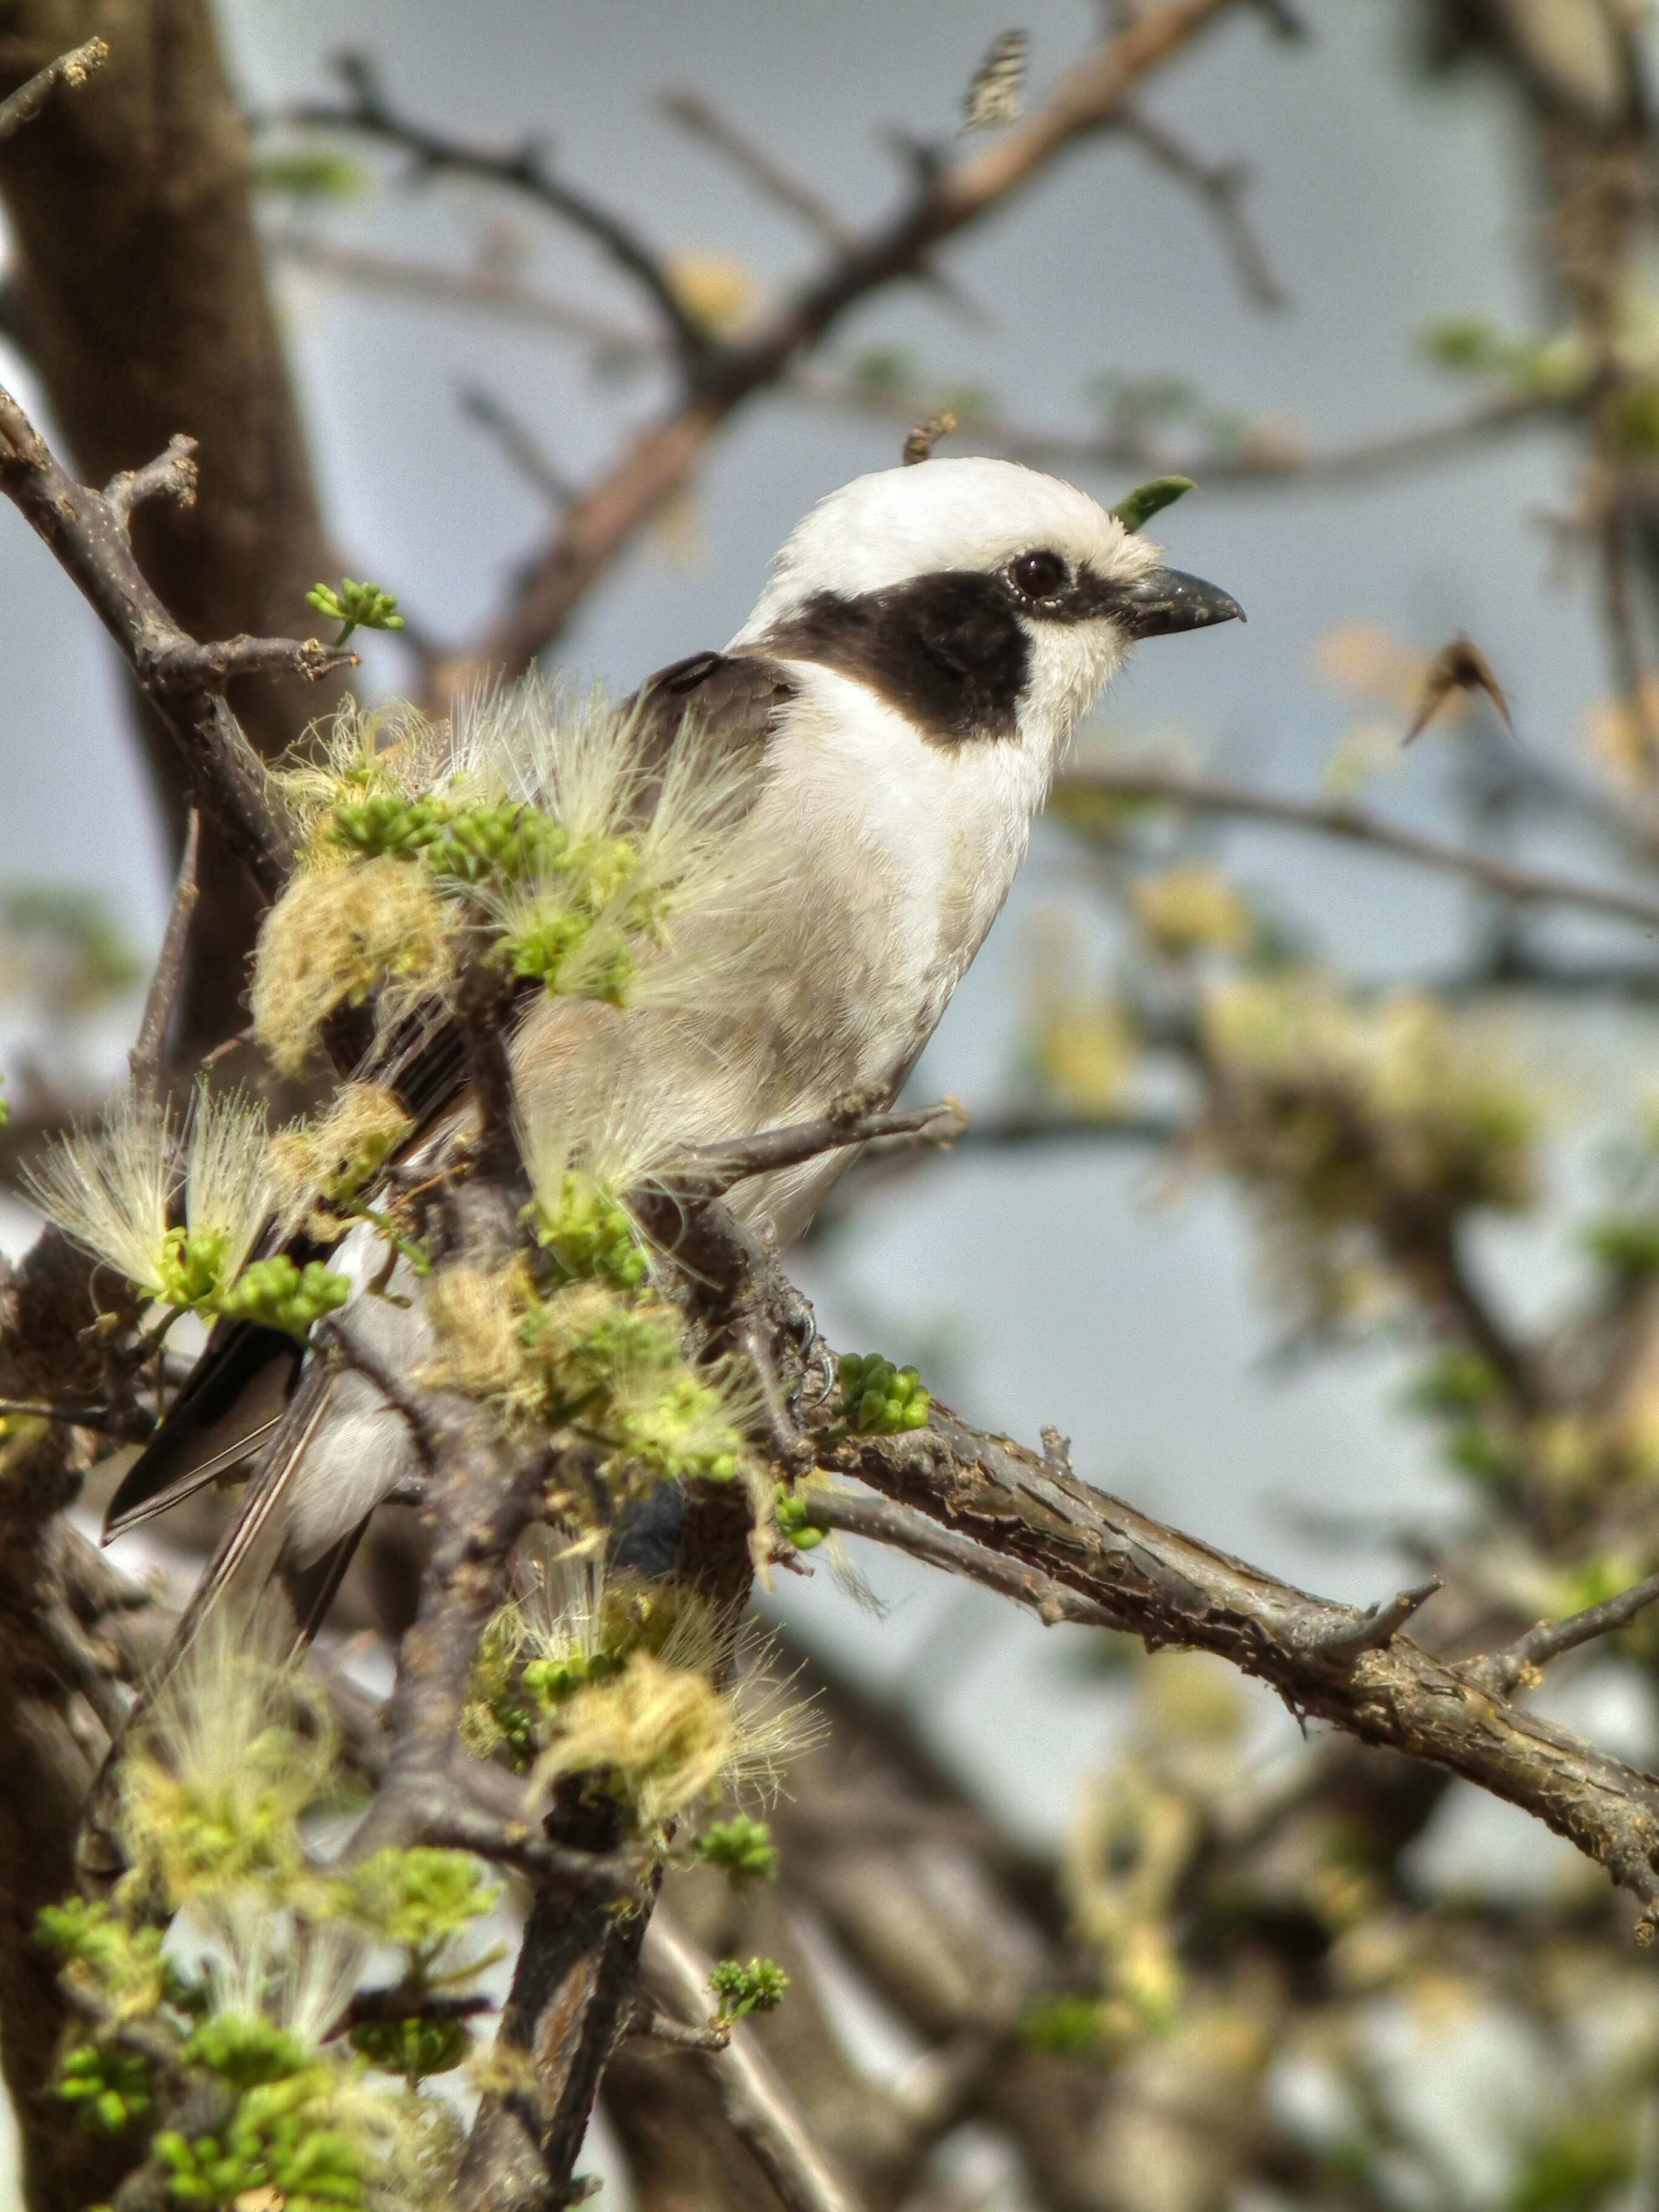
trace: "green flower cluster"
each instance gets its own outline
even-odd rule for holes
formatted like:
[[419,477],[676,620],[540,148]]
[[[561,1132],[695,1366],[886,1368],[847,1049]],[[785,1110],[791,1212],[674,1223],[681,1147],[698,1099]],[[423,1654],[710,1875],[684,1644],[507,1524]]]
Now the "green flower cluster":
[[839,1371],[842,1416],[849,1430],[860,1434],[897,1435],[925,1427],[932,1403],[915,1367],[898,1368],[880,1355],[848,1354],[840,1360]]
[[733,2023],[751,2012],[771,2012],[779,2007],[790,1985],[789,1978],[774,1960],[757,1956],[744,1965],[733,1959],[718,1962],[710,1974],[708,1985],[718,2002],[716,2022],[725,2025]]
[[[483,901],[495,923],[500,957],[515,975],[542,981],[551,993],[568,986],[580,955],[576,994],[618,1004],[637,972],[636,939],[659,940],[665,914],[661,896],[646,890],[627,896],[640,870],[640,854],[624,837],[575,838],[534,805],[515,800],[465,799],[372,788],[336,803],[324,817],[323,835],[355,860],[391,859],[423,861],[436,890],[448,897]],[[602,918],[609,926],[596,938]]]
[[78,2104],[81,2123],[92,2131],[112,2135],[119,2133],[149,2110],[153,2100],[153,2071],[144,2057],[116,2045],[89,2044],[68,2051],[60,2063],[55,2093],[65,2101]]
[[169,1231],[164,1238],[156,1261],[165,1302],[181,1309],[216,1310],[221,1296],[228,1239],[223,1231],[215,1228],[193,1231],[179,1227]]
[[734,1890],[752,1881],[775,1881],[779,1873],[780,1856],[767,1823],[740,1814],[712,1825],[691,1842],[689,1854],[695,1863],[724,1869]]
[[627,1292],[636,1290],[645,1280],[649,1263],[630,1216],[610,1192],[587,1176],[572,1170],[562,1176],[557,1202],[550,1207],[543,1200],[533,1200],[525,1217],[540,1248],[550,1256],[562,1275],[571,1280],[604,1280]]
[[398,598],[369,583],[343,578],[337,588],[319,581],[306,595],[306,602],[325,618],[343,624],[335,643],[343,645],[358,627],[394,632],[404,628],[404,618],[397,613]]
[[426,1979],[452,1944],[477,1920],[493,1911],[501,1894],[501,1887],[489,1883],[478,1862],[469,1853],[434,1847],[384,1848],[351,1869],[336,1887],[337,1910],[382,1942],[407,1951],[410,1978]]
[[379,792],[336,805],[325,820],[330,840],[358,859],[422,857],[447,888],[467,888],[496,878],[508,882],[526,876],[544,861],[556,865],[568,851],[569,840],[557,824],[529,805],[510,801],[465,803],[431,795],[409,797],[391,792]]
[[[441,1994],[465,1985],[488,1960],[459,1955],[462,1935],[493,1908],[501,1892],[470,1854],[428,1849],[386,1850],[334,1878],[307,1857],[301,1824],[336,1786],[337,1753],[320,1708],[302,1717],[304,1694],[282,1670],[207,1644],[165,1686],[123,1773],[121,1838],[132,1870],[109,1902],[70,1899],[40,1915],[38,1936],[56,1954],[93,2031],[61,2063],[58,2087],[94,2127],[113,2131],[147,2114],[163,2122],[152,2141],[144,2202],[228,2209],[266,2191],[295,2212],[369,2212],[405,2167],[416,2185],[397,2203],[440,2203],[451,2143],[416,2090],[423,2077],[461,2063],[471,2041],[456,2005]],[[349,1963],[364,1937],[404,1952],[395,2018],[344,2041],[329,2039],[351,1992]],[[167,1920],[187,1902],[214,1940],[200,1978],[186,1978],[162,1956]],[[405,2077],[400,2092],[369,2081],[369,2067]]]
[[175,2130],[162,2130],[155,2139],[155,2154],[167,2172],[169,2194],[179,2204],[230,2208],[256,2191],[273,2191],[288,2212],[356,2212],[366,2204],[374,2167],[367,2145],[342,2129],[326,2124],[333,2083],[330,2070],[307,2064],[283,2078],[264,2081],[241,2094],[224,2133],[187,2139]]
[[466,2062],[471,2052],[472,2040],[464,2019],[431,2014],[416,2014],[392,2021],[360,2023],[351,2030],[349,2039],[353,2049],[380,2071],[404,2075],[411,2084],[429,2075],[453,2071]]
[[347,1277],[313,1260],[301,1268],[287,1255],[280,1255],[250,1264],[233,1285],[218,1297],[216,1310],[228,1319],[253,1322],[304,1340],[315,1322],[349,1302],[353,1286]]
[[804,1552],[816,1548],[825,1540],[829,1532],[812,1521],[808,1500],[786,1485],[779,1484],[774,1492],[774,1516],[778,1530],[794,1547]]

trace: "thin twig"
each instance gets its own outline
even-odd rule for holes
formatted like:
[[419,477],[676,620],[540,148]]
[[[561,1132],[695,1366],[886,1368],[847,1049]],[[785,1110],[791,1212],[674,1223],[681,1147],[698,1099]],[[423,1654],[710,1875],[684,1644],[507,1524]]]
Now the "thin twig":
[[343,1315],[325,1316],[313,1333],[319,1345],[336,1349],[345,1364],[364,1376],[402,1418],[423,1468],[429,1476],[437,1468],[442,1443],[428,1404],[359,1334]]
[[[856,234],[822,198],[787,171],[778,161],[720,113],[706,96],[688,88],[671,88],[660,96],[659,104],[664,114],[729,161],[760,192],[797,217],[811,234],[837,254],[846,254],[856,248]],[[975,322],[983,324],[987,317],[955,281],[924,264],[914,272],[918,280]]]
[[194,457],[198,447],[196,440],[179,433],[171,439],[164,453],[137,470],[119,472],[104,487],[102,500],[124,532],[130,535],[131,516],[139,505],[150,499],[165,498],[183,509],[194,504],[198,487],[199,472]]
[[659,95],[659,110],[678,125],[720,154],[766,197],[794,215],[813,235],[840,254],[850,251],[855,242],[855,233],[822,198],[794,177],[776,159],[731,122],[702,94],[686,88],[671,88]]
[[1541,1623],[1500,1650],[1473,1662],[1473,1668],[1494,1686],[1506,1692],[1524,1683],[1541,1678],[1541,1671],[1551,1661],[1595,1639],[1622,1631],[1659,1599],[1659,1574],[1655,1574],[1607,1600],[1555,1621]]
[[1250,181],[1249,171],[1241,161],[1209,165],[1164,126],[1134,106],[1123,106],[1117,112],[1114,127],[1141,146],[1160,167],[1196,191],[1209,210],[1224,242],[1244,296],[1260,307],[1276,310],[1287,306],[1289,297],[1274,276],[1263,247],[1245,213],[1243,203]]
[[409,301],[473,313],[491,313],[588,345],[607,367],[637,368],[664,359],[663,342],[648,331],[596,313],[585,304],[565,300],[500,271],[486,269],[452,269],[433,263],[349,247],[299,230],[279,228],[270,235],[269,245],[287,265],[328,280]]
[[653,2040],[676,2049],[719,2053],[729,2048],[732,2026],[725,2022],[701,2027],[686,2025],[651,2007],[641,2005],[630,2019],[627,2033],[631,2037]]
[[949,1100],[927,1107],[886,1112],[835,1109],[816,1120],[727,1141],[684,1148],[664,1168],[660,1180],[689,1196],[704,1200],[720,1197],[752,1176],[795,1165],[832,1151],[881,1139],[902,1138],[945,1146],[956,1141],[968,1127],[967,1117],[958,1101]]
[[462,387],[457,396],[463,414],[488,432],[518,471],[555,510],[563,510],[576,495],[576,486],[555,468],[530,430],[501,400],[480,386],[470,385]]
[[806,1490],[814,1525],[881,1543],[905,1552],[927,1564],[963,1577],[1030,1607],[1046,1625],[1070,1624],[1097,1627],[1115,1626],[1109,1615],[1095,1603],[1047,1576],[942,1528],[925,1516],[882,1498],[817,1485]]
[[106,1405],[88,1404],[62,1404],[41,1401],[0,1400],[0,1419],[37,1419],[82,1428],[125,1441],[137,1441],[152,1432],[154,1422],[137,1407],[125,1412]]
[[656,1863],[649,1853],[639,1851],[586,1851],[562,1844],[543,1834],[528,1821],[498,1820],[461,1802],[447,1802],[433,1809],[418,1831],[424,1841],[447,1848],[464,1850],[540,1881],[555,1879],[618,1899],[636,1894]]
[[1465,877],[1516,902],[1558,904],[1659,931],[1659,902],[1640,893],[1588,883],[1544,870],[1534,870],[1417,831],[1381,816],[1345,804],[1301,799],[1158,769],[1116,768],[1074,770],[1059,786],[1059,807],[1063,816],[1068,799],[1162,802],[1200,811],[1237,816],[1364,844],[1429,867]]
[[154,1099],[159,1098],[162,1064],[184,971],[189,932],[199,896],[198,875],[201,821],[200,811],[193,806],[188,811],[183,851],[163,938],[146,997],[137,1041],[129,1055],[132,1079],[137,1090]]
[[688,367],[702,360],[712,348],[708,333],[685,307],[661,258],[620,217],[556,177],[548,167],[544,149],[532,138],[505,153],[417,124],[393,111],[371,62],[360,53],[345,53],[335,64],[350,96],[346,104],[302,103],[292,111],[292,120],[308,126],[357,131],[410,152],[422,173],[471,174],[526,195],[592,238],[650,296]]
[[[705,2051],[701,2057],[728,2124],[757,2160],[788,2212],[862,2212],[859,2200],[833,2169],[783,2084],[740,2023],[724,2051]],[[708,2015],[709,1963],[659,1911],[647,1931],[641,1958],[641,1977],[657,2003],[681,2016]]]
[[59,56],[0,103],[0,143],[37,117],[57,87],[76,90],[109,58],[110,48],[102,38],[96,37]]

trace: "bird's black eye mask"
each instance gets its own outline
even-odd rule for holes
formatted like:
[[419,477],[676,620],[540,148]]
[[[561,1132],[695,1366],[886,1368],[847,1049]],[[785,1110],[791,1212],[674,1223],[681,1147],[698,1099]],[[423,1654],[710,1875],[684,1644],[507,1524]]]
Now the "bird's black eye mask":
[[1075,569],[1049,549],[1035,548],[994,573],[945,570],[854,596],[822,591],[769,630],[756,649],[778,659],[816,662],[862,684],[912,723],[927,740],[945,744],[1012,739],[1017,734],[1018,707],[1030,676],[1031,622],[1079,622],[1109,613],[1131,638],[1202,626],[1240,615],[1237,602],[1196,579],[1158,568],[1133,584],[1109,583],[1084,564]]

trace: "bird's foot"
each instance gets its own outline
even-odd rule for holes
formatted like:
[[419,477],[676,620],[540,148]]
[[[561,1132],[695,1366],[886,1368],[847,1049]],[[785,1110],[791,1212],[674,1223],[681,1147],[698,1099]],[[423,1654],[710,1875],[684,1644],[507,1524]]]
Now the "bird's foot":
[[786,1285],[782,1319],[785,1330],[799,1352],[803,1371],[788,1400],[791,1414],[799,1425],[805,1411],[821,1407],[837,1386],[838,1374],[834,1355],[818,1329],[811,1301],[792,1285]]

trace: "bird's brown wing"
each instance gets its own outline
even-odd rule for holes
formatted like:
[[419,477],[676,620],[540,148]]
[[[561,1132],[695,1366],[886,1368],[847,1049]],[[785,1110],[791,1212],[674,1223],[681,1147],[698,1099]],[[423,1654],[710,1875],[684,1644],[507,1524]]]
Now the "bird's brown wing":
[[652,769],[661,769],[676,743],[690,726],[710,732],[725,752],[751,755],[758,784],[761,763],[781,710],[796,697],[799,687],[783,664],[762,655],[707,652],[672,664],[648,678],[624,704],[623,712],[634,716],[641,761]]

